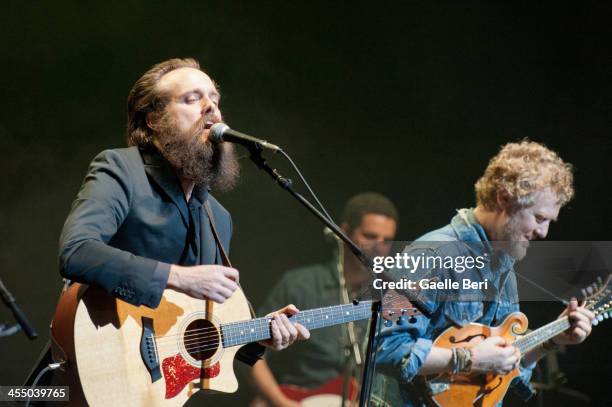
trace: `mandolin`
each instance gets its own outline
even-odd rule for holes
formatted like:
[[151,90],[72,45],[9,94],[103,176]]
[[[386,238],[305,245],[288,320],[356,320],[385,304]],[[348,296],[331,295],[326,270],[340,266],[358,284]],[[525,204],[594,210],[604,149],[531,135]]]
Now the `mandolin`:
[[[571,325],[566,315],[526,334],[528,323],[527,317],[522,313],[516,312],[507,316],[503,323],[496,327],[491,327],[476,323],[470,323],[461,328],[452,327],[443,332],[434,342],[432,346],[443,347],[449,349],[456,347],[470,348],[487,338],[493,336],[500,336],[519,349],[522,355],[526,353],[540,345],[549,339],[568,329]],[[426,382],[431,404],[443,407],[458,406],[473,406],[490,407],[494,406],[502,400],[512,380],[520,374],[518,368],[505,375],[460,373],[454,376],[448,373],[427,377]],[[588,290],[592,293],[585,298],[584,307],[591,310],[596,316],[592,322],[594,326],[600,322],[612,316],[612,275],[610,275],[603,284],[595,285]]]

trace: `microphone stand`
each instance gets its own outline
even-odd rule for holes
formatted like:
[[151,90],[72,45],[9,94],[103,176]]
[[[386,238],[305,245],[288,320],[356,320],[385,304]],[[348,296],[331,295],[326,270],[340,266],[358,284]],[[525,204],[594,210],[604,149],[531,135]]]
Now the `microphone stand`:
[[[258,168],[269,174],[278,185],[283,189],[288,192],[299,202],[304,206],[316,217],[334,232],[333,233],[345,243],[351,251],[367,269],[372,270],[372,261],[361,250],[338,226],[325,216],[305,198],[293,189],[291,180],[282,176],[277,170],[270,167],[262,155],[262,147],[258,144],[254,143],[246,147],[250,152],[250,158]],[[376,333],[382,308],[382,299],[377,301],[372,301],[372,316],[370,322],[370,329],[366,353],[363,370],[363,377],[359,403],[360,407],[366,406],[370,396],[371,384],[374,370],[373,360],[374,346]],[[419,301],[415,301],[413,305],[426,316],[430,316],[431,312],[423,305]],[[356,305],[359,303],[360,299],[356,298],[352,301]]]
[[291,179],[283,177],[277,170],[270,167],[261,153],[263,149],[256,144],[247,147],[250,152],[250,159],[256,164],[258,168],[269,174],[274,180],[279,185],[288,192],[322,222],[333,231],[333,233],[346,243],[351,251],[368,269],[372,269],[372,264],[371,259],[367,258],[361,250],[336,224],[332,222],[326,217],[304,197],[299,193],[293,189]]
[[4,285],[0,278],[0,295],[4,303],[12,312],[19,325],[15,325],[11,326],[2,324],[0,327],[0,337],[12,335],[18,331],[20,326],[31,341],[37,337],[37,333],[21,309],[16,302],[15,298],[13,296]]

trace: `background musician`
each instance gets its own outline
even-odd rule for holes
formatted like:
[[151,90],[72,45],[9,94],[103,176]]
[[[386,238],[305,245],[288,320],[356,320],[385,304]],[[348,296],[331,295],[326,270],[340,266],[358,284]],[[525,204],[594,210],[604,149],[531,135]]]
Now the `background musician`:
[[[338,377],[359,377],[355,366],[361,363],[361,346],[365,336],[366,320],[360,323],[338,325],[313,331],[310,340],[293,346],[290,352],[282,354],[287,357],[279,358],[272,355],[256,363],[251,371],[257,392],[268,404],[276,406],[288,406],[300,404],[285,395],[278,384],[291,385],[312,389]],[[278,308],[277,304],[288,301],[303,309],[347,303],[358,295],[370,282],[371,273],[363,267],[349,250],[343,250],[343,242],[334,257],[325,263],[307,266],[286,272],[258,310],[261,315]],[[352,240],[369,256],[379,256],[388,254],[391,242],[395,237],[398,219],[397,209],[389,199],[379,193],[361,193],[349,199],[344,208],[341,220],[341,227]],[[342,391],[341,385],[337,390]]]

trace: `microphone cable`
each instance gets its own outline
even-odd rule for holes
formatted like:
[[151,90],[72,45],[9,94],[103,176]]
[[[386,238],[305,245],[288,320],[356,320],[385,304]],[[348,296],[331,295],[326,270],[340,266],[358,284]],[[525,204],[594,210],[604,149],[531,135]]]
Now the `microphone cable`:
[[309,184],[306,180],[297,166],[289,155],[281,148],[277,151],[284,156],[291,165],[294,170],[298,175],[303,183],[306,187],[310,194],[324,214],[331,223],[336,224],[332,217],[329,214],[312,189]]

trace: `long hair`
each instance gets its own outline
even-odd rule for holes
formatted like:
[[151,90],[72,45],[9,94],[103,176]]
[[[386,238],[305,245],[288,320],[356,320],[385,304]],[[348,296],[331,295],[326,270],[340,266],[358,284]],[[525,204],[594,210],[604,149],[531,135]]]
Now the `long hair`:
[[156,92],[156,87],[161,77],[169,72],[177,69],[186,67],[200,69],[200,65],[195,59],[189,58],[174,58],[162,62],[155,65],[147,71],[137,80],[128,94],[127,103],[127,142],[129,146],[137,146],[141,148],[146,148],[151,147],[153,142],[152,131],[146,123],[146,117],[149,112],[159,111],[165,107],[166,101]]

